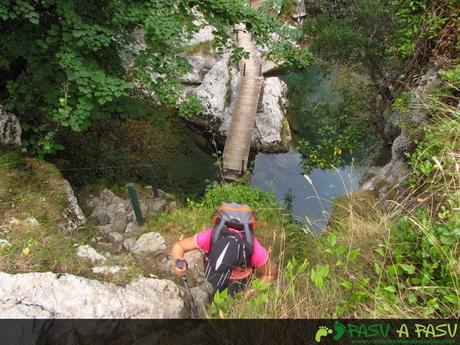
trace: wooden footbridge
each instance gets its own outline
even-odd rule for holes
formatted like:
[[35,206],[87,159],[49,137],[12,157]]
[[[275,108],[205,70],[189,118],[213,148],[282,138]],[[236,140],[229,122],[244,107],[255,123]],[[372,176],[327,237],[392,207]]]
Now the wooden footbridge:
[[223,155],[223,179],[230,181],[235,181],[239,179],[247,169],[256,116],[263,80],[261,69],[261,57],[249,33],[243,30],[239,30],[237,42],[238,46],[249,52],[249,58],[241,60],[239,65],[240,75],[236,104],[233,110],[230,127],[225,144]]

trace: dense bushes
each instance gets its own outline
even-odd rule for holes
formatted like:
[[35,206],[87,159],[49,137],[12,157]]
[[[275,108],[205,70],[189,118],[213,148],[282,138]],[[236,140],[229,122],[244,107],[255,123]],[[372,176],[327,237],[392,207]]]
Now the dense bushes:
[[[216,46],[227,46],[241,54],[227,38],[233,33],[227,29],[237,22],[245,23],[260,43],[267,43],[269,34],[274,31],[280,31],[282,47],[275,49],[279,60],[286,51],[290,60],[304,61],[287,38],[292,36],[292,30],[281,30],[281,25],[273,17],[254,10],[242,0],[227,2],[216,0],[197,1],[177,0],[174,7],[170,0],[148,1],[74,1],[54,0],[43,2],[29,2],[21,0],[7,0],[0,3],[0,102],[4,104],[5,109],[19,115],[24,128],[25,147],[33,154],[44,155],[54,154],[61,147],[56,140],[57,133],[66,128],[76,132],[85,131],[95,119],[110,119],[120,113],[131,115],[121,99],[131,97],[154,106],[162,105],[171,108],[178,107],[182,100],[181,76],[192,68],[180,54],[187,48],[187,41],[193,33],[201,29],[202,24],[196,24],[197,12],[201,12],[206,20],[215,26]],[[197,111],[196,102],[190,103],[178,114],[189,117],[189,111]]]

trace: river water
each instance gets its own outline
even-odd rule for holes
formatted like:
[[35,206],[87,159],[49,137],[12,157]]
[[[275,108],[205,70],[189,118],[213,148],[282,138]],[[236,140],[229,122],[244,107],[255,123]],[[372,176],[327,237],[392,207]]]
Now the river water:
[[286,153],[272,154],[259,153],[256,157],[251,181],[251,185],[275,194],[279,205],[286,205],[286,199],[292,199],[291,211],[296,220],[304,224],[311,230],[317,233],[321,232],[327,223],[332,210],[332,204],[333,198],[359,189],[359,182],[364,169],[360,167],[347,166],[334,169],[313,169],[309,175],[303,175],[302,160],[301,155],[293,149]]
[[[288,153],[270,154],[260,153],[256,155],[251,183],[252,185],[275,194],[278,202],[282,204],[290,203],[291,212],[295,218],[316,233],[322,232],[330,217],[334,198],[358,190],[360,180],[364,170],[366,153],[357,153],[357,157],[361,157],[359,166],[355,166],[351,157],[346,161],[344,165],[335,169],[313,169],[309,175],[304,175],[302,164],[303,156],[292,147]],[[355,85],[351,76],[336,66],[324,66],[314,65],[302,72],[293,72],[278,76],[288,85],[288,97],[289,101],[288,118],[293,134],[293,147],[300,140],[307,140],[311,143],[318,143],[321,138],[320,129],[325,126],[335,126],[341,117],[340,103],[344,100],[342,92],[344,88],[348,88],[348,81],[352,80],[351,85]],[[319,106],[325,108],[328,112],[318,113]]]

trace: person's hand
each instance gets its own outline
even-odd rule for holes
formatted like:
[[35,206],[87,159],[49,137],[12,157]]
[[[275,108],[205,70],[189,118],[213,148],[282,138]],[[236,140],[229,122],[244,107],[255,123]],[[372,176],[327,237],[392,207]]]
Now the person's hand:
[[188,262],[182,259],[176,259],[173,265],[173,271],[176,276],[180,278],[181,277],[183,277],[186,273],[188,266]]
[[255,289],[251,288],[248,288],[250,289],[245,290],[243,294],[243,298],[246,300],[248,300],[252,298],[253,297],[255,293]]

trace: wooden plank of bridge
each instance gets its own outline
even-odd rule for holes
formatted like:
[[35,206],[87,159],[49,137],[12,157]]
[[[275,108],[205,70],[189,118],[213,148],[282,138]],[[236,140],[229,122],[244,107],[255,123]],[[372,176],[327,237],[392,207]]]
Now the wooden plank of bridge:
[[258,103],[263,81],[263,79],[260,75],[260,68],[261,60],[257,49],[248,32],[240,31],[238,37],[238,45],[250,53],[249,58],[240,61],[240,70],[241,74],[236,104],[232,114],[231,122],[224,149],[223,156],[223,165],[224,179],[233,181],[237,180],[246,169],[248,161],[256,116]]

